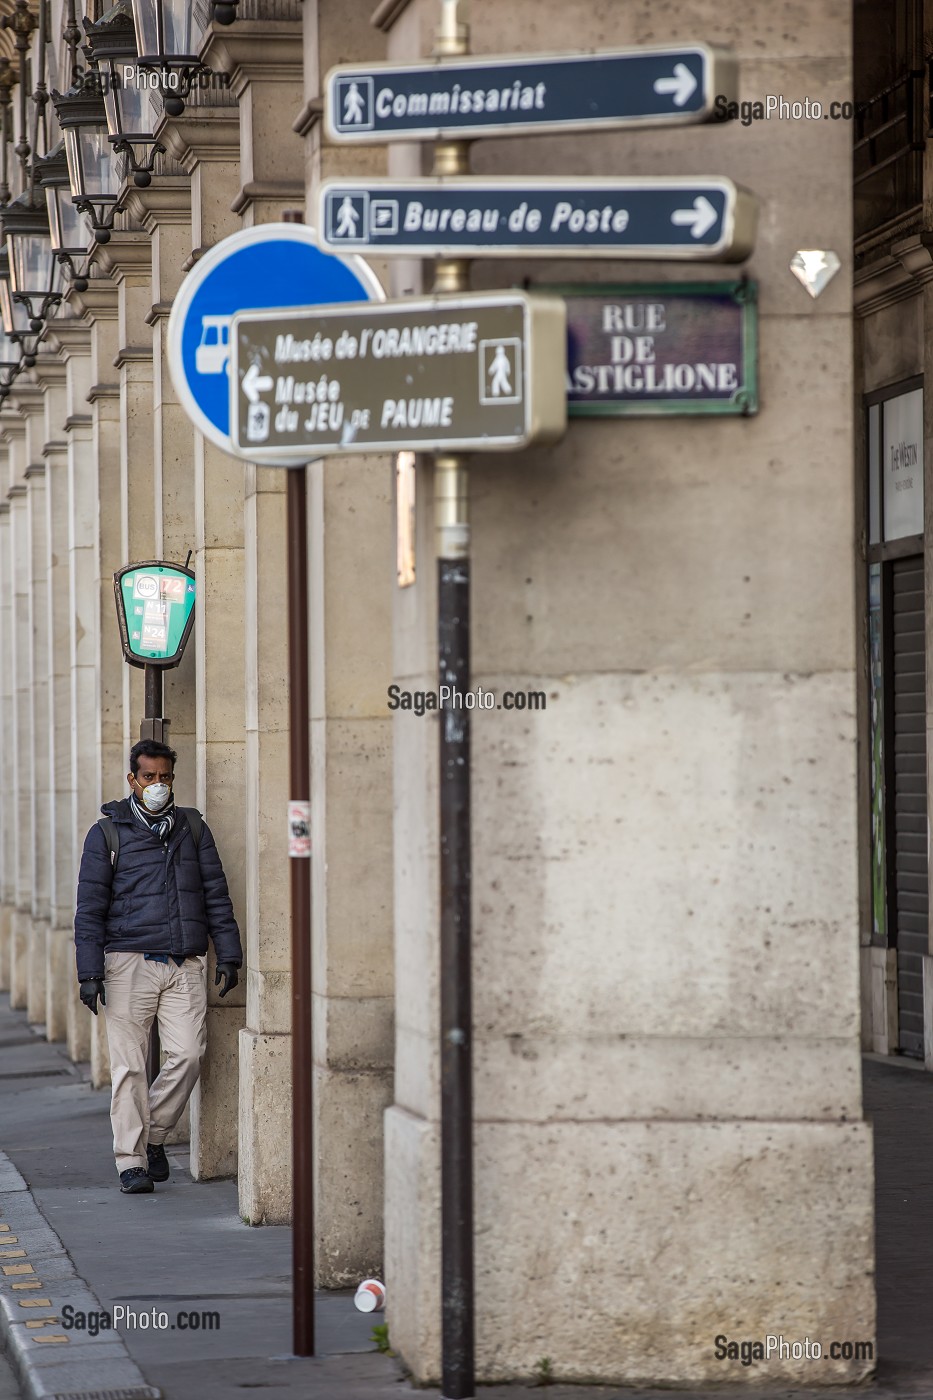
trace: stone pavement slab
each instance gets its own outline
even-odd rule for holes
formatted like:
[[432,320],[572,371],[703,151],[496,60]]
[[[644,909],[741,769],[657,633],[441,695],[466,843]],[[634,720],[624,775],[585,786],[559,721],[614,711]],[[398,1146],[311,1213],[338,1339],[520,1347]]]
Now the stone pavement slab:
[[[90,1088],[85,1067],[71,1066],[62,1047],[46,1044],[0,999],[0,1220],[11,1228],[0,1232],[0,1324],[30,1400],[123,1390],[127,1400],[163,1395],[166,1400],[226,1400],[250,1390],[298,1400],[414,1400],[428,1393],[407,1383],[397,1362],[374,1351],[370,1333],[376,1318],[355,1312],[351,1293],[319,1294],[316,1305],[318,1357],[291,1356],[291,1235],[286,1227],[250,1228],[239,1219],[234,1182],[192,1182],[184,1150],[170,1146],[171,1179],[148,1197],[121,1196],[111,1153],[107,1092]],[[879,1377],[851,1393],[865,1400],[933,1399],[933,1077],[897,1061],[881,1063],[865,1062],[866,1111],[876,1126]],[[478,1400],[656,1400],[672,1391],[557,1385],[478,1387]],[[760,1369],[734,1366],[724,1373],[722,1388],[681,1391],[693,1400],[723,1400],[724,1395],[770,1400],[825,1400],[841,1390],[770,1388]],[[90,1331],[46,1321],[112,1311],[118,1304],[135,1313],[137,1325]],[[0,1400],[17,1400],[11,1373],[0,1364]],[[169,1325],[138,1324],[153,1308]],[[2,1253],[22,1246],[25,1256]]]

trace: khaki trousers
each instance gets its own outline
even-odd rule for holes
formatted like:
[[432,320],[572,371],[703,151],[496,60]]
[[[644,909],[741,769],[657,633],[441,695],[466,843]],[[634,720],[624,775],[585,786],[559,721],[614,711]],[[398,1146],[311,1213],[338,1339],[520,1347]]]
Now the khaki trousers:
[[[111,1064],[112,1090],[111,1117],[117,1171],[147,1166],[146,1145],[161,1145],[181,1115],[198,1078],[206,1046],[206,956],[188,958],[180,967],[171,958],[166,964],[146,960],[140,952],[106,952],[105,957],[105,1017]],[[146,1061],[151,1025],[156,1016],[164,1058],[162,1069],[150,1087],[147,1082]]]

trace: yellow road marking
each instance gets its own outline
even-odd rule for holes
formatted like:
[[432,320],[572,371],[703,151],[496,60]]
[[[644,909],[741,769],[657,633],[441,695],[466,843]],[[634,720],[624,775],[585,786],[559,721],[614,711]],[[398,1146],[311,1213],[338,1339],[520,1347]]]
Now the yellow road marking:
[[4,1246],[18,1243],[18,1237],[14,1235],[7,1235],[7,1236],[0,1238],[0,1245]]
[[15,1290],[38,1288],[44,1287],[40,1280],[28,1280],[30,1281],[25,1281],[13,1283],[11,1287]]
[[37,1343],[55,1344],[56,1343],[66,1343],[70,1340],[68,1336],[63,1334],[44,1334],[46,1335],[36,1336],[32,1339]]
[[10,1258],[25,1257],[27,1252],[21,1248],[2,1248],[0,1251],[0,1258]]
[[11,1227],[8,1223],[0,1223],[0,1232],[6,1232],[10,1231]]
[[14,1265],[2,1265],[2,1273],[7,1276],[28,1273],[35,1273],[32,1264],[16,1264]]
[[30,1298],[28,1299],[19,1299],[18,1301],[20,1308],[32,1308],[42,1306],[51,1306],[51,1300],[46,1298]]
[[29,1329],[36,1329],[44,1327],[48,1325],[59,1324],[61,1319],[53,1315],[47,1318],[30,1320],[26,1321],[25,1326]]

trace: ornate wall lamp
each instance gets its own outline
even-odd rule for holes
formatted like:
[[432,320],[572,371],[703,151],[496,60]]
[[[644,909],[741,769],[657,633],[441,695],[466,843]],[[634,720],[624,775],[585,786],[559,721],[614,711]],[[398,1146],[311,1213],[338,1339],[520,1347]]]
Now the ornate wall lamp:
[[98,242],[105,243],[109,241],[116,211],[118,192],[118,178],[113,162],[100,79],[97,74],[87,73],[65,95],[53,91],[52,98],[63,134],[72,200],[89,219]]
[[156,157],[166,149],[155,140],[153,130],[157,92],[138,81],[140,76],[148,77],[148,73],[141,73],[138,61],[136,35],[130,0],[119,0],[95,24],[83,19],[88,41],[85,49],[99,74],[110,141],[114,151],[123,158],[123,175],[132,173],[135,184],[140,187],[149,186]]
[[82,211],[72,198],[67,162],[62,141],[47,156],[37,161],[37,174],[46,200],[52,249],[59,261],[68,271],[73,286],[80,292],[88,287],[86,263],[82,272],[78,270],[77,263],[86,259],[93,237],[89,232]]
[[135,25],[139,68],[152,72],[154,85],[161,91],[165,112],[170,116],[179,116],[184,110],[185,100],[199,76],[206,70],[197,55],[206,25],[203,18],[197,18],[196,7],[190,0],[131,0]]

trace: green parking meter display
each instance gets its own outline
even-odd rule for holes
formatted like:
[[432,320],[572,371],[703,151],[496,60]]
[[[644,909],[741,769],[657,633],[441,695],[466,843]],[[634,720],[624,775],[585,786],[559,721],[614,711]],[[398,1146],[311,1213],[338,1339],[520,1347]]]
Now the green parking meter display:
[[180,662],[193,625],[195,602],[195,574],[187,567],[158,561],[151,561],[127,566],[114,575],[114,588],[123,650],[126,661],[135,666],[175,667]]

